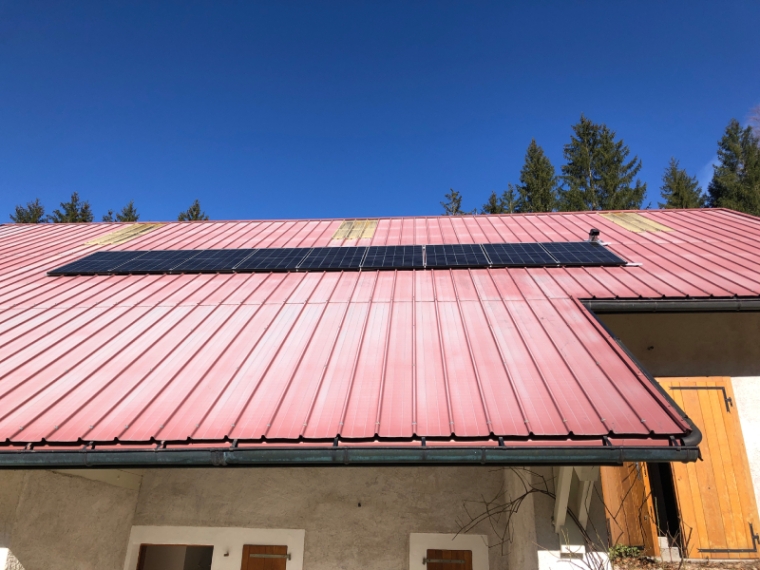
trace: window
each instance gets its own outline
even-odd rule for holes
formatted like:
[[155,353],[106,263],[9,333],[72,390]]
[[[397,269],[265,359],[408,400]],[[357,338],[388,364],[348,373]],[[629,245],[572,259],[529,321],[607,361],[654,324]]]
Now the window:
[[468,550],[443,550],[427,549],[427,557],[425,561],[428,570],[472,570],[472,551]]
[[140,548],[140,553],[137,570],[211,570],[211,566],[214,548],[210,546],[184,545],[166,545],[144,544]]
[[449,534],[415,533],[410,535],[410,553],[409,566],[410,570],[489,570],[489,560],[488,537],[484,535],[460,534],[461,535]]
[[276,546],[254,545],[245,545],[243,551],[242,570],[286,570],[286,564],[289,557],[287,546],[283,545]]
[[234,527],[132,526],[123,570],[222,570],[302,570],[305,532],[300,529],[257,529]]

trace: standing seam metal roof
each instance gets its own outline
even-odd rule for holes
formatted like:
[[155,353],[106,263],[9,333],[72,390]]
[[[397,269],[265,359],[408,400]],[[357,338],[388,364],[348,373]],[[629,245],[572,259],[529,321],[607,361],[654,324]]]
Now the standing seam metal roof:
[[[639,215],[670,227],[672,231],[634,233],[595,213],[379,219],[372,239],[331,240],[342,220],[306,220],[170,223],[119,245],[85,245],[124,225],[100,224],[0,225],[0,439],[6,446],[128,442],[138,445],[153,442],[273,441],[299,443],[334,439],[399,443],[420,437],[482,442],[501,437],[516,443],[563,445],[609,437],[615,442],[662,445],[670,435],[682,436],[691,429],[579,301],[585,299],[757,297],[760,292],[760,224],[757,219],[724,210],[642,211]],[[623,267],[475,269],[361,272],[48,277],[46,271],[98,250],[136,250],[556,241],[584,240],[594,226],[612,251],[639,265]]]

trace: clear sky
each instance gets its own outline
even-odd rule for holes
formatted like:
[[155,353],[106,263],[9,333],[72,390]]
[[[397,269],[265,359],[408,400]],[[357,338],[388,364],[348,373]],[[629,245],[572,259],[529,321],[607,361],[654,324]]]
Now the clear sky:
[[49,212],[74,191],[91,202],[97,218],[133,198],[144,220],[173,219],[197,197],[212,219],[440,214],[440,201],[451,186],[464,194],[464,207],[479,207],[491,193],[517,181],[528,142],[535,137],[559,171],[572,124],[583,114],[614,129],[643,161],[641,178],[649,184],[648,201],[656,208],[661,174],[672,155],[691,173],[706,179],[722,132],[732,116],[744,122],[751,107],[760,104],[760,1],[576,2],[327,1],[61,2],[0,0],[0,220],[6,221],[15,204],[40,197]]

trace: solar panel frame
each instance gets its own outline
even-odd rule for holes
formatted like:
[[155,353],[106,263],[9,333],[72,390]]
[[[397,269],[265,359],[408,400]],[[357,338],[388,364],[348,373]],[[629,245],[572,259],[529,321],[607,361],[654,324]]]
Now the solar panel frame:
[[69,275],[88,275],[111,274],[113,269],[127,261],[139,257],[145,253],[144,251],[112,251],[99,251],[77,260],[49,271],[48,275],[52,276]]
[[489,261],[483,249],[480,244],[446,244],[442,245],[427,245],[425,248],[425,268],[446,268],[469,267],[473,268],[489,266]]
[[265,272],[270,271],[274,272],[295,271],[299,264],[313,248],[263,248],[245,259],[234,268],[234,272],[255,272],[260,271]]
[[298,265],[297,270],[359,270],[369,247],[363,246],[360,247],[350,246],[348,247],[327,247],[313,248],[302,260]]
[[619,266],[624,265],[628,262],[597,242],[582,241],[584,242],[550,242],[540,243],[545,250],[556,259],[561,266]]
[[171,273],[209,273],[213,272],[224,273],[229,273],[233,272],[235,267],[253,255],[260,250],[252,249],[211,249],[202,251],[197,255],[184,261],[170,270]]
[[424,269],[424,253],[423,246],[417,245],[401,245],[397,246],[372,246],[368,247],[360,269],[364,270],[401,269]]
[[170,273],[174,267],[187,260],[193,258],[204,250],[151,250],[136,258],[128,261],[113,269],[110,273],[119,274],[161,274]]
[[525,243],[492,243],[482,244],[484,250],[492,267],[550,267],[559,265],[558,261],[545,250],[539,243],[529,242]]

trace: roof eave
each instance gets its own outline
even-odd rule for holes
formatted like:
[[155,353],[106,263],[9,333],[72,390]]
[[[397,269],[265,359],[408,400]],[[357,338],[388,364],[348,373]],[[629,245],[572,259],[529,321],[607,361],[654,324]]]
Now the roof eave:
[[269,449],[172,449],[102,451],[92,450],[70,451],[14,451],[0,452],[0,469],[103,468],[213,467],[372,466],[427,466],[470,465],[513,466],[538,465],[621,465],[625,462],[693,462],[699,458],[698,446],[614,446],[532,447],[484,446],[462,447],[317,447]]

